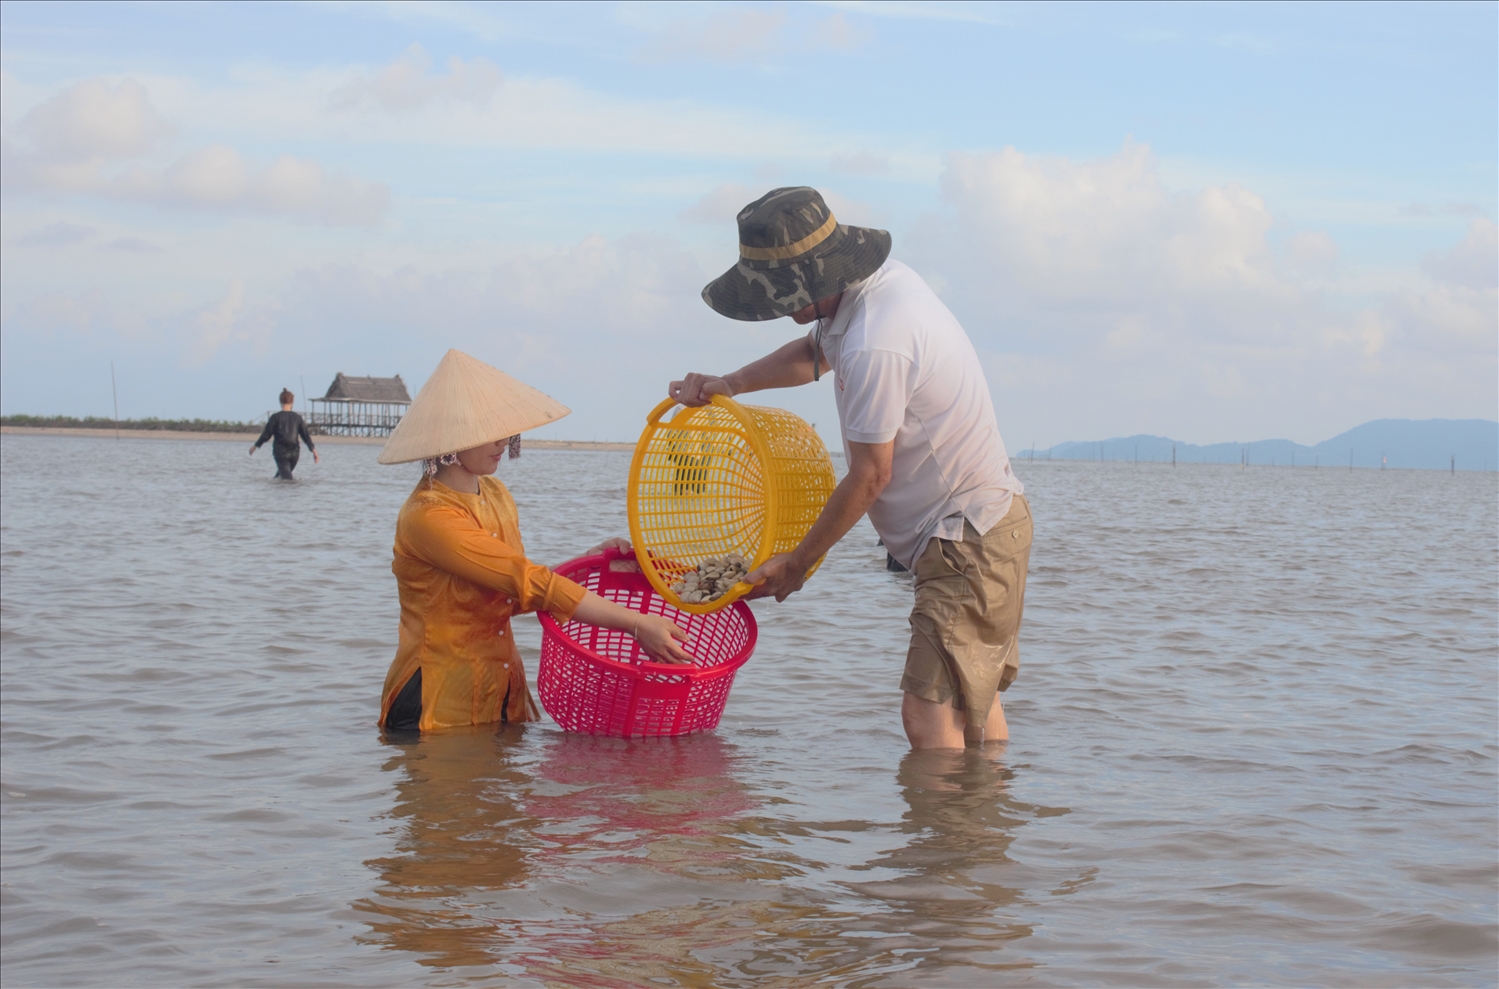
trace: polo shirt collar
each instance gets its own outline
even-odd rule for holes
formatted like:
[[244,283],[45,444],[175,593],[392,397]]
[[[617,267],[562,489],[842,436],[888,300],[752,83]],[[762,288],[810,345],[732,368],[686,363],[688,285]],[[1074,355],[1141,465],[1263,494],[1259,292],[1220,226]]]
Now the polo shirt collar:
[[865,287],[869,284],[870,278],[865,278],[848,286],[843,293],[837,312],[824,330],[824,336],[840,336],[846,331],[853,317],[857,302]]

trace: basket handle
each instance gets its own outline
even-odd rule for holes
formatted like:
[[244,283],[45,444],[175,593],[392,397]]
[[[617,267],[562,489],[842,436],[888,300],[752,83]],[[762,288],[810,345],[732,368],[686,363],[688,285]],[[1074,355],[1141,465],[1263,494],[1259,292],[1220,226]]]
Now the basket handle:
[[[650,672],[664,673],[696,679],[706,674],[703,669],[694,665],[685,667],[680,664],[659,662],[649,658],[648,655],[638,663],[641,668],[649,668]],[[628,554],[616,547],[610,545],[600,554],[596,554],[593,558],[601,561],[600,569],[607,570],[612,561],[629,558],[635,559],[634,553]]]
[[[667,413],[680,404],[675,399],[665,398],[647,416],[647,425],[653,425],[659,422]],[[713,394],[707,404],[716,405],[738,414],[740,406],[733,398],[720,394]]]

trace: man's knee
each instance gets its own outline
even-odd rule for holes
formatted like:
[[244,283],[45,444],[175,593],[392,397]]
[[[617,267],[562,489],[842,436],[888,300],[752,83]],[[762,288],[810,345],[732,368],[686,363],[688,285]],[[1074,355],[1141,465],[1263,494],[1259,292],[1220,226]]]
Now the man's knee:
[[950,702],[937,702],[920,697],[908,691],[904,691],[901,713],[904,730],[913,748],[963,748],[965,744],[964,717]]

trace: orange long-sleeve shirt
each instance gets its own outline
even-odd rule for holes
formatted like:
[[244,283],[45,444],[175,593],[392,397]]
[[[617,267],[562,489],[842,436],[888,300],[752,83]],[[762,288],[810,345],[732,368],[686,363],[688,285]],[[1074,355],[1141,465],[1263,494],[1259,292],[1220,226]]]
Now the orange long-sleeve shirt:
[[523,721],[537,718],[510,627],[510,615],[545,609],[560,621],[568,621],[586,592],[577,584],[525,559],[514,500],[503,484],[491,477],[480,477],[478,495],[463,494],[435,481],[421,480],[398,515],[392,570],[397,577],[401,612],[398,649],[385,680],[380,721],[383,726],[396,695],[418,669],[422,670],[422,730],[505,720]]

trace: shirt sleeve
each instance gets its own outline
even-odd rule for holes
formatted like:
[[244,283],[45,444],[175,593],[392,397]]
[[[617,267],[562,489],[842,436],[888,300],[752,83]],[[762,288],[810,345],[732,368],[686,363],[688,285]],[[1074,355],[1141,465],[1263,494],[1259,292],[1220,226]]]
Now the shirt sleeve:
[[309,450],[316,450],[312,440],[307,426],[302,417],[297,416],[297,426],[300,437],[305,443]]
[[576,583],[528,560],[505,541],[478,526],[466,512],[448,506],[428,506],[406,513],[403,517],[407,547],[414,556],[435,567],[479,585],[504,594],[515,602],[517,612],[549,611],[560,623],[569,620],[587,591]]
[[269,416],[265,427],[254,445],[257,448],[263,445],[271,437],[275,427],[275,415]]
[[839,363],[837,387],[843,391],[843,428],[846,438],[853,442],[879,444],[892,441],[903,423],[908,405],[915,389],[917,369],[913,362],[899,354],[884,350],[860,350],[843,356]]

